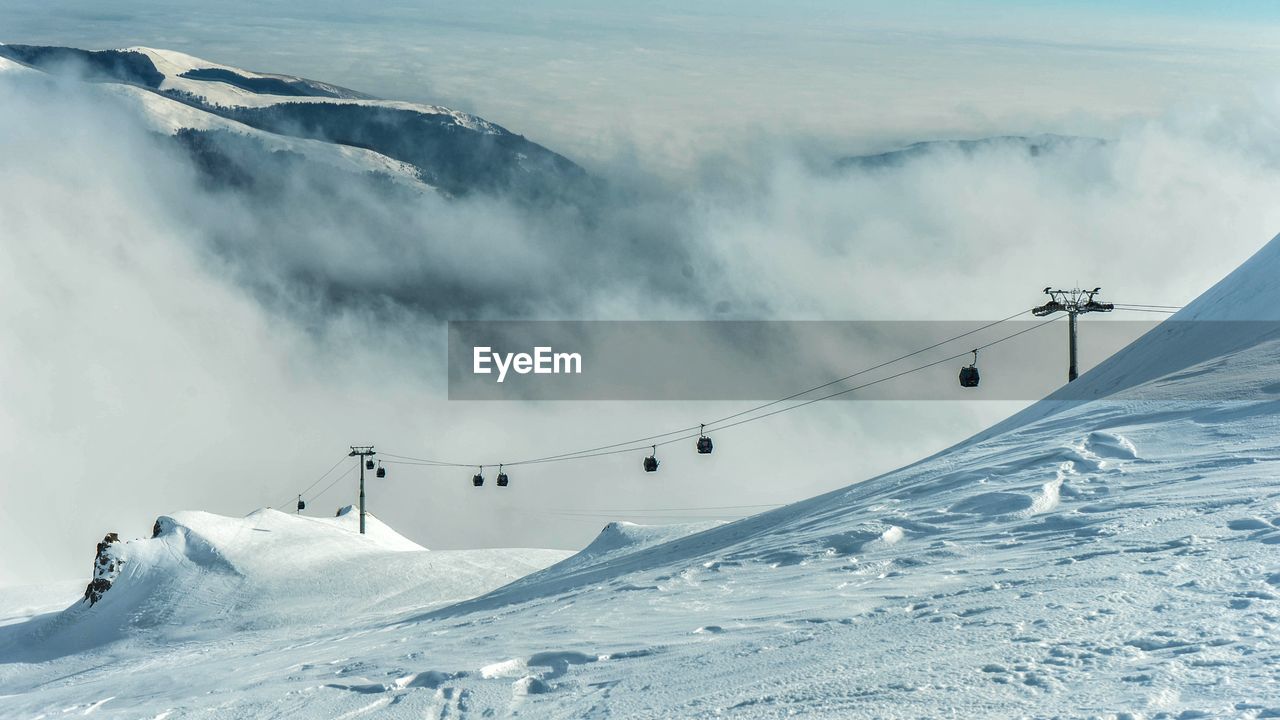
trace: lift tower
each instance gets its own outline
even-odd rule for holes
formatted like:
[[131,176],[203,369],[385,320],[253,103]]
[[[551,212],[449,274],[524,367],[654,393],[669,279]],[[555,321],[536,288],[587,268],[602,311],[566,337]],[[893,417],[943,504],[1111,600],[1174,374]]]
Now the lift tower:
[[361,534],[365,534],[366,530],[365,475],[366,466],[371,470],[374,462],[369,458],[377,453],[372,446],[351,446],[350,456],[360,458],[359,499],[359,529]]
[[1074,381],[1078,376],[1077,345],[1077,319],[1079,315],[1092,312],[1111,312],[1114,308],[1113,304],[1096,301],[1095,296],[1102,289],[1082,290],[1078,288],[1070,290],[1056,290],[1046,286],[1043,292],[1052,298],[1046,304],[1033,308],[1033,315],[1040,317],[1047,316],[1057,312],[1067,312],[1069,320],[1069,359],[1068,382]]

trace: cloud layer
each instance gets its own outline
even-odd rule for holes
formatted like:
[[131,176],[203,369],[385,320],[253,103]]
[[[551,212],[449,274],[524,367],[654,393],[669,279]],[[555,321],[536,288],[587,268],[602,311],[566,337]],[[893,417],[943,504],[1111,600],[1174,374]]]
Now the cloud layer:
[[[9,338],[0,351],[0,435],[11,465],[4,479],[0,543],[32,549],[2,566],[0,584],[55,579],[87,573],[92,545],[107,530],[140,535],[156,515],[188,507],[240,514],[262,505],[280,505],[340,458],[347,444],[372,442],[395,453],[449,458],[544,455],[680,427],[736,409],[731,405],[560,403],[517,405],[443,401],[443,321],[453,318],[991,319],[1034,303],[1045,284],[1103,286],[1116,301],[1182,304],[1238,264],[1280,228],[1279,112],[1263,105],[1247,113],[1199,113],[1134,124],[1108,143],[1071,144],[1037,156],[1003,145],[966,153],[944,144],[898,167],[837,172],[826,157],[788,142],[763,143],[702,157],[693,172],[674,182],[623,159],[595,170],[608,188],[582,205],[533,208],[488,196],[458,201],[396,192],[304,165],[279,174],[268,157],[252,170],[272,183],[252,191],[211,185],[177,143],[148,133],[128,106],[92,87],[0,73],[0,308]],[[840,403],[724,434],[711,460],[674,447],[655,478],[638,473],[638,457],[603,458],[521,471],[506,493],[472,491],[465,471],[397,467],[370,492],[374,512],[428,547],[492,545],[580,546],[612,516],[646,510],[651,520],[734,514],[733,506],[792,500],[864,478],[960,439],[1012,409],[1006,405]],[[354,495],[349,477],[312,506],[325,513]],[[954,369],[944,368],[928,382],[954,382]],[[653,508],[703,507],[685,514]],[[825,378],[795,378],[799,388]]]

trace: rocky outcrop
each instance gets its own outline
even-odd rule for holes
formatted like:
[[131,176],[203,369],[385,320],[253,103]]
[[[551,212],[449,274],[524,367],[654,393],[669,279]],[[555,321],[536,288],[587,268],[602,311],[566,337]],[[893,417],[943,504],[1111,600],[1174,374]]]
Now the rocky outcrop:
[[111,586],[125,562],[119,552],[121,543],[117,533],[106,534],[102,542],[98,543],[94,566],[93,578],[86,588],[84,598],[92,605],[101,599],[103,595]]

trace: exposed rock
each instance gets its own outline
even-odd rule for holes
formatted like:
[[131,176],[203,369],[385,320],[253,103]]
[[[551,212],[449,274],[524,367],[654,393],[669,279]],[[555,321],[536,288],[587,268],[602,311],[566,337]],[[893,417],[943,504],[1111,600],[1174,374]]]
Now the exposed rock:
[[118,574],[125,561],[119,554],[118,547],[120,540],[117,533],[112,532],[107,534],[102,542],[98,543],[94,566],[94,575],[85,592],[84,597],[91,605],[95,604],[111,586]]

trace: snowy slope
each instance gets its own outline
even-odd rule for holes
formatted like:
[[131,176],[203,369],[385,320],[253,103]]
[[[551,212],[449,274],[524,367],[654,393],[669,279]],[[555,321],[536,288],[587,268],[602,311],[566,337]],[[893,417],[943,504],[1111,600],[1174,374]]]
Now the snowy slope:
[[38,616],[63,610],[82,597],[85,590],[85,582],[78,580],[52,583],[45,585],[12,586],[0,588],[0,626],[26,621]]
[[376,173],[385,175],[405,184],[426,188],[431,187],[420,180],[417,168],[368,149],[266,132],[131,85],[105,85],[102,91],[114,94],[136,109],[152,130],[170,135],[184,129],[231,132],[258,140],[270,151],[283,151],[296,153],[308,159],[351,173]]
[[[137,52],[147,56],[164,77],[159,86],[160,91],[174,90],[201,98],[208,104],[225,107],[263,107],[284,102],[307,102],[357,105],[411,110],[428,115],[442,116],[459,127],[490,135],[503,133],[502,128],[473,115],[440,106],[376,99],[348,89],[293,76],[258,73],[173,51],[138,46],[123,49],[127,52]],[[225,80],[192,78],[183,76],[212,69],[228,72],[228,78],[273,79],[310,88],[321,94],[309,95],[284,95],[265,90],[251,90]]]
[[[232,83],[237,79],[278,81],[273,85],[289,90],[291,96],[343,99],[369,99],[367,96],[349,89],[294,76],[259,73],[202,59],[177,51],[136,46],[122,49],[123,52],[136,52],[147,56],[164,78],[158,86],[162,89],[176,89],[204,96],[212,102],[225,105],[244,104],[258,104],[260,97],[272,97],[271,92],[263,93],[238,87]],[[221,70],[227,79],[222,81],[194,79],[182,76],[203,70]]]
[[229,628],[237,632],[286,630],[298,622],[347,626],[368,616],[375,617],[465,599],[564,558],[566,552],[546,550],[486,550],[429,552],[368,515],[366,535],[360,535],[358,513],[347,507],[335,518],[316,518],[263,509],[239,519],[198,512],[183,512],[157,519],[155,537],[128,541],[119,552],[124,568],[97,604],[77,602],[66,611],[37,619],[0,637],[0,652],[14,658],[43,659],[84,651],[118,641],[174,642],[220,638]]
[[21,64],[0,56],[0,73],[34,73],[35,71]]
[[[1280,716],[1280,566],[1275,551],[1280,542],[1280,336],[1267,321],[1280,301],[1280,238],[1174,318],[1058,394],[994,429],[913,466],[769,513],[688,534],[615,525],[584,553],[470,600],[439,605],[424,593],[420,608],[377,565],[409,552],[369,556],[357,564],[378,576],[393,603],[299,600],[309,611],[293,621],[253,595],[226,590],[235,602],[203,617],[195,640],[182,629],[127,630],[120,641],[33,663],[11,644],[0,649],[0,716],[26,716],[65,711],[127,717],[206,713],[216,717],[730,717],[1038,717],[1163,718]],[[271,588],[269,605],[284,608],[298,588],[267,563],[250,572]],[[283,622],[276,633],[238,634],[240,624],[261,616]],[[221,536],[214,544],[233,566],[237,540]],[[8,639],[25,630],[19,625],[0,629]]]
[[570,160],[502,127],[471,114],[436,105],[376,99],[342,87],[298,77],[249,71],[168,50],[142,47],[97,51],[61,47],[0,44],[0,58],[59,75],[68,75],[110,87],[137,104],[152,124],[169,134],[181,129],[226,130],[266,141],[267,148],[295,151],[345,169],[386,173],[395,178],[417,180],[454,196],[474,192],[509,193],[522,199],[542,200],[587,190],[587,174]]
[[[357,174],[376,173],[393,179],[403,184],[427,190],[430,186],[422,182],[417,168],[368,149],[263,131],[215,114],[136,84],[102,83],[92,89],[117,99],[134,112],[153,131],[171,136],[181,130],[220,131],[250,138],[261,143],[265,150],[295,153],[308,159],[343,171]],[[19,72],[28,76],[37,75],[40,71],[0,55],[0,73]]]

